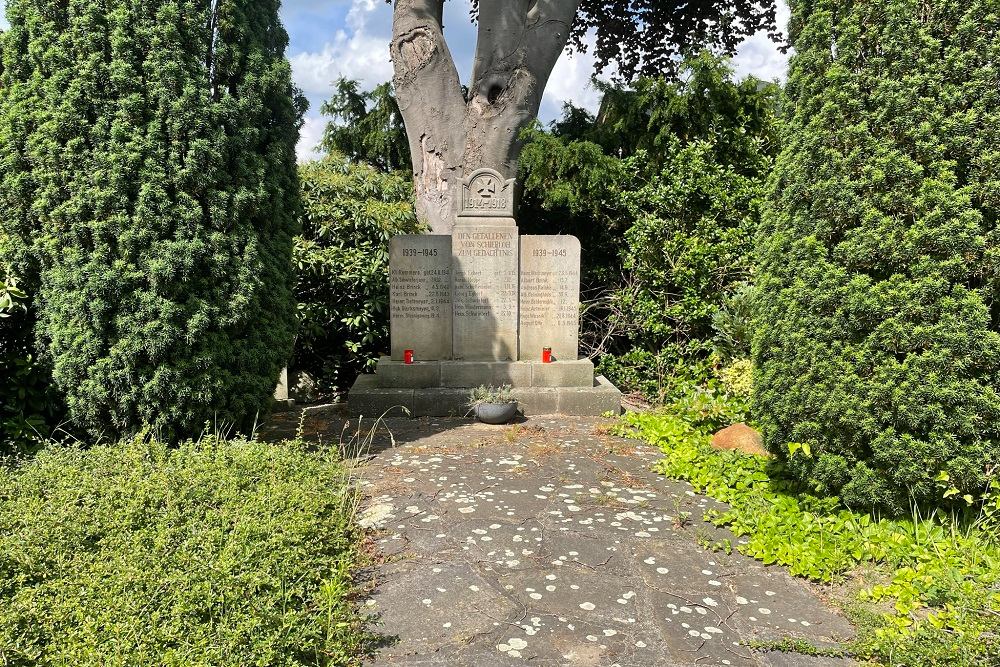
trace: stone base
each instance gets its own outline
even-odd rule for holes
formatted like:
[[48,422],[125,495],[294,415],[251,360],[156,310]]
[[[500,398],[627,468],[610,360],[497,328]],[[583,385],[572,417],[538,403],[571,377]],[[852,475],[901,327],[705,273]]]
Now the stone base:
[[[348,410],[350,415],[377,418],[381,416],[444,417],[450,416],[463,417],[469,414],[469,389],[455,387],[393,388],[381,386],[376,375],[364,375],[359,377],[348,396]],[[515,387],[512,392],[524,415],[560,414],[570,416],[600,416],[608,412],[618,415],[621,411],[621,392],[603,377],[598,376],[590,387],[527,386]]]
[[532,361],[505,361],[501,362],[483,361],[431,361],[409,364],[382,357],[378,364],[375,377],[376,386],[389,389],[462,388],[509,385],[516,388],[543,387],[575,387],[588,389],[594,387],[594,363],[588,359],[572,361],[558,361],[548,364]]

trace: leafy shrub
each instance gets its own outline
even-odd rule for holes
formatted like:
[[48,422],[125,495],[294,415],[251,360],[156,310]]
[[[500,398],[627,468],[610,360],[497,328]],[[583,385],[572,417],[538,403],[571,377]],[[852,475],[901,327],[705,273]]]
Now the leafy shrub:
[[[0,456],[29,453],[40,447],[62,415],[61,403],[49,386],[50,369],[38,360],[33,352],[32,339],[33,318],[29,305],[29,296],[20,288],[20,282],[9,268],[0,267]],[[0,254],[4,246],[0,238]]]
[[288,39],[278,20],[278,0],[254,3],[191,3],[169,0],[70,3],[54,0],[11,0],[7,5],[0,90],[0,203],[5,211],[2,223],[16,243],[17,270],[39,288],[35,296],[40,350],[51,359],[55,383],[66,396],[73,420],[95,434],[133,434],[150,423],[168,440],[198,432],[208,420],[249,424],[269,403],[280,371],[290,356],[295,326],[291,256],[300,205],[294,157],[303,102],[292,87],[290,67],[283,55]]
[[678,358],[704,358],[713,350],[713,316],[718,312],[721,300],[749,278],[751,241],[756,228],[758,203],[764,192],[762,175],[747,177],[732,166],[717,163],[711,142],[694,142],[683,146],[678,141],[675,150],[669,153],[661,170],[643,188],[627,194],[628,206],[636,220],[626,234],[622,257],[629,281],[616,295],[618,319],[626,320],[633,346],[652,351],[672,347]]
[[[676,377],[705,382],[714,363],[706,363],[715,349],[713,319],[725,300],[750,279],[752,241],[758,222],[765,180],[777,148],[776,111],[778,88],[751,78],[736,82],[729,64],[707,53],[686,59],[681,80],[642,79],[631,89],[606,87],[600,118],[590,118],[571,107],[552,132],[530,131],[521,161],[529,230],[554,229],[579,235],[597,267],[585,273],[592,289],[609,289],[613,296],[588,320],[608,329],[593,338],[604,343],[598,351],[613,357],[602,362],[602,370],[625,391],[640,391],[653,401],[670,400]],[[603,256],[612,248],[618,256]]]
[[308,453],[301,442],[275,444],[210,438],[171,449],[161,443],[141,439],[84,450],[55,446],[15,469],[0,469],[0,664],[13,665],[337,665],[356,664],[369,638],[351,603],[352,577],[359,555],[352,517],[357,497],[343,467],[328,453]]
[[[738,452],[713,450],[709,443],[712,426],[677,408],[662,412],[625,415],[616,429],[619,434],[642,439],[660,447],[666,456],[656,468],[666,476],[687,481],[696,489],[730,505],[728,511],[707,514],[705,518],[743,538],[738,550],[765,563],[787,566],[792,574],[823,582],[839,581],[860,566],[877,568],[875,579],[887,582],[862,589],[859,604],[848,609],[861,624],[859,640],[849,649],[859,657],[884,659],[895,665],[992,666],[1000,652],[1000,549],[984,523],[971,526],[934,516],[895,520],[880,519],[844,508],[836,497],[819,498],[804,492],[784,477],[785,465]],[[806,459],[811,455],[800,447],[793,456]]]
[[787,458],[786,443],[810,442],[815,457],[788,461],[795,477],[856,507],[880,506],[893,513],[907,512],[911,502],[938,503],[934,477],[945,471],[962,494],[979,492],[1000,464],[1000,357],[1000,259],[997,222],[1000,211],[1000,84],[998,70],[1000,18],[993,3],[980,0],[938,2],[931,8],[914,0],[868,3],[822,0],[793,3],[792,38],[797,52],[791,63],[786,148],[777,162],[772,202],[760,235],[759,305],[754,344],[756,408],[770,450]]
[[753,370],[752,361],[748,359],[737,359],[721,369],[719,373],[719,379],[726,392],[734,396],[747,401],[751,400],[753,388]]
[[373,368],[380,354],[388,348],[389,327],[388,242],[393,235],[420,233],[412,203],[412,186],[402,174],[386,174],[364,164],[352,163],[335,154],[322,160],[300,165],[300,173],[304,210],[302,235],[295,240],[296,285],[300,330],[296,345],[294,367],[311,373],[326,391],[349,388],[357,375]]

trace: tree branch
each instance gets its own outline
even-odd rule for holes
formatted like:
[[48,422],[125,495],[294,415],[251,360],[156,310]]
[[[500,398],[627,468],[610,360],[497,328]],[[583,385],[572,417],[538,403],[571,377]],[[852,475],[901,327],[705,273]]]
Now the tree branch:
[[528,52],[526,56],[526,67],[537,73],[539,86],[544,90],[553,69],[568,42],[574,19],[582,0],[539,0],[528,12],[526,29],[527,35],[526,41]]
[[464,167],[491,166],[510,176],[516,176],[516,163],[520,150],[520,133],[537,115],[546,83],[569,38],[571,24],[581,0],[479,0],[479,32],[466,122]]
[[443,225],[450,215],[451,203],[447,193],[451,179],[461,168],[462,125],[465,103],[457,69],[443,34],[442,24],[443,0],[395,0],[391,52],[395,75],[393,81],[399,107],[405,122],[411,153],[417,198],[418,215],[433,226]]

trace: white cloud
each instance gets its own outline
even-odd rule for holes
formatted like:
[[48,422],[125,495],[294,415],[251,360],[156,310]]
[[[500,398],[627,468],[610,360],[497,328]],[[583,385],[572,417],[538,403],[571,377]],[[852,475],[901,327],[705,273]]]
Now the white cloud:
[[319,114],[319,105],[331,95],[333,82],[341,77],[358,80],[362,89],[369,89],[390,79],[393,73],[389,53],[391,10],[387,4],[376,0],[353,0],[345,20],[345,27],[336,32],[332,40],[324,44],[320,50],[300,52],[290,57],[293,75],[296,84],[310,100],[310,109],[301,132],[297,153],[300,160],[317,156],[315,150],[326,122]]
[[[759,32],[746,40],[740,47],[737,54],[733,59],[733,65],[737,75],[741,78],[750,75],[766,81],[775,80],[784,81],[787,74],[788,54],[783,54],[778,50],[778,46],[768,37],[766,32]],[[778,3],[777,19],[778,27],[787,37],[787,27],[790,15],[790,11],[786,1],[782,0]]]
[[[332,82],[341,77],[359,80],[364,88],[370,88],[391,78],[392,68],[389,56],[389,19],[382,3],[376,4],[375,0],[354,0],[347,15],[345,29],[337,30],[332,41],[325,43],[320,51],[303,51],[290,58],[296,84],[310,97],[324,99],[330,94]],[[376,19],[387,19],[377,26],[381,29],[373,33],[369,26],[374,14]]]
[[591,49],[586,53],[576,52],[572,53],[564,52],[558,61],[549,80],[543,100],[540,118],[544,121],[560,117],[563,103],[568,102],[594,113],[598,111],[601,101],[601,93],[590,83],[595,70],[595,60]]
[[343,31],[338,31],[333,41],[324,45],[322,51],[299,53],[290,59],[296,84],[311,98],[319,97],[324,99],[329,96],[334,81],[341,77],[358,80],[365,90],[386,81],[392,77],[392,68],[389,59],[388,38],[375,37],[362,32],[356,32],[349,36]]
[[300,162],[316,159],[322,155],[317,149],[322,137],[326,124],[326,120],[321,117],[314,115],[310,115],[305,118],[303,126],[300,131],[300,138],[297,147],[297,157]]

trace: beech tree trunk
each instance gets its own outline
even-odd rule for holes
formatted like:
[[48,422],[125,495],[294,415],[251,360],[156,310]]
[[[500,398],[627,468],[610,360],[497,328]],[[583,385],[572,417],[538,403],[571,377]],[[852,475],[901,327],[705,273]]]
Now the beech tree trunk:
[[508,178],[516,177],[522,130],[536,118],[547,81],[568,40],[569,31],[581,0],[479,0],[477,48],[467,95],[463,91],[458,72],[444,36],[442,22],[444,0],[395,0],[391,52],[395,73],[393,85],[405,124],[412,154],[417,214],[437,234],[450,234],[454,224],[460,181],[464,174],[481,167],[492,167]]

